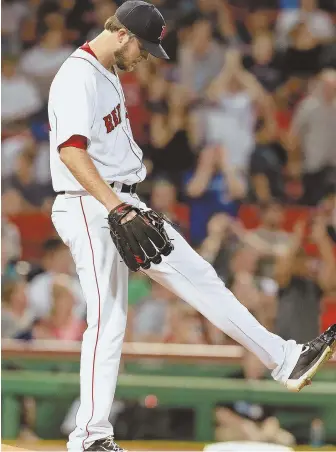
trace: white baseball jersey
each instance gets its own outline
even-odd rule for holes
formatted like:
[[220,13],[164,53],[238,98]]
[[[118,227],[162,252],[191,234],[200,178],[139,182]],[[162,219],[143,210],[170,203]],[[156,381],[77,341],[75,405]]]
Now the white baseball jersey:
[[130,185],[142,181],[147,173],[142,162],[142,151],[136,143],[133,138],[125,104],[125,99],[119,77],[109,71],[92,55],[83,49],[79,48],[66,60],[54,78],[50,91],[48,110],[50,129],[50,162],[53,187],[55,191],[82,191],[82,187],[62,162],[59,155],[59,146],[69,140],[72,136],[79,135],[86,137],[88,141],[87,151],[103,179],[110,183],[115,182],[121,182]]

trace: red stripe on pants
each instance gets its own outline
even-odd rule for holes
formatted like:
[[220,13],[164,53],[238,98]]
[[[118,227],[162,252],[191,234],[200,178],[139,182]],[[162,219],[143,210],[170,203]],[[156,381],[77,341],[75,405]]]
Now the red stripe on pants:
[[92,386],[91,390],[92,404],[92,411],[91,416],[86,425],[87,437],[83,441],[82,446],[85,451],[84,442],[88,439],[90,434],[88,428],[89,424],[93,418],[94,412],[94,386],[95,366],[96,354],[98,342],[100,327],[100,313],[101,301],[99,288],[97,276],[94,256],[94,252],[91,239],[87,221],[83,206],[82,197],[80,197],[80,202],[81,206],[88,236],[91,250],[93,267],[97,290],[98,298],[98,323],[96,340],[95,344],[93,360],[92,369]]

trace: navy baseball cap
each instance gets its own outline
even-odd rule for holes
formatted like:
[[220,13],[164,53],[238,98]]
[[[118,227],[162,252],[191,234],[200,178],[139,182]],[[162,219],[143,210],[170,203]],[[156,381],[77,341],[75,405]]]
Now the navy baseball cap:
[[132,32],[141,43],[144,48],[152,55],[158,58],[169,59],[168,55],[162,47],[161,42],[164,36],[166,27],[165,21],[162,15],[157,8],[153,5],[141,0],[128,0],[117,9],[115,15],[120,22],[131,32]]

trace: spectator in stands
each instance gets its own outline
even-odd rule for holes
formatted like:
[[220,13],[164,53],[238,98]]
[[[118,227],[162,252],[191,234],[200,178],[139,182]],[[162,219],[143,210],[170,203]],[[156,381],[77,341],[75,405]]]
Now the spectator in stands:
[[[15,170],[15,167],[17,163],[17,159],[19,155],[25,152],[30,152],[33,156],[35,153],[35,144],[32,135],[27,127],[20,133],[9,133],[9,136],[2,139],[1,160],[1,177],[3,184],[3,190],[7,188],[7,185]],[[5,127],[7,131],[11,129]]]
[[194,23],[191,29],[190,35],[187,42],[181,45],[179,55],[179,61],[180,79],[183,86],[188,92],[190,99],[196,99],[205,91],[210,83],[218,74],[223,66],[224,60],[224,48],[214,40],[212,36],[212,26],[209,20],[201,18]]
[[33,0],[26,1],[27,13],[24,18],[18,31],[20,37],[22,50],[26,50],[38,44],[38,40],[47,30],[54,31],[60,31],[66,39],[70,38],[73,31],[67,18],[69,11],[73,6],[75,0],[69,0],[65,2]]
[[218,212],[223,212],[233,216],[237,215],[240,200],[244,198],[245,192],[245,184],[240,174],[230,162],[230,159],[226,157],[226,150],[220,146],[208,146],[200,153],[198,162],[194,172],[187,172],[185,181],[186,185],[185,191],[188,197],[188,204],[190,208],[190,219],[191,225],[190,236],[192,243],[199,244],[206,237],[207,223],[212,215]]
[[6,261],[14,260],[18,260],[21,256],[21,240],[20,233],[18,229],[4,214],[2,211],[1,230],[1,243],[4,248],[6,259]]
[[201,344],[205,342],[204,340],[201,316],[196,310],[182,301],[182,300],[177,299],[169,305],[169,311],[166,336],[164,341],[169,343],[188,344]]
[[306,95],[310,81],[296,77],[291,77],[277,89],[273,96],[275,107],[275,115],[277,131],[277,142],[271,147],[261,148],[261,153],[252,155],[250,170],[253,184],[257,182],[259,183],[253,187],[255,193],[251,198],[264,202],[272,197],[280,199],[289,204],[302,204],[304,191],[302,176],[302,166],[298,153],[293,151],[292,137],[290,131],[293,114],[298,105]]
[[[259,35],[268,33],[272,31],[272,26],[270,17],[265,10],[266,8],[260,10],[256,4],[256,2],[248,2],[245,6],[243,14],[239,14],[239,17],[237,21],[237,30],[241,41],[243,42],[242,51],[246,51],[243,53],[249,53],[251,49],[251,46],[255,38]],[[271,0],[267,0],[267,6],[269,6]],[[234,1],[232,6],[236,6]]]
[[233,255],[230,262],[230,273],[225,285],[233,292],[235,296],[239,298],[242,304],[260,320],[260,316],[259,316],[261,305],[261,294],[257,286],[255,275],[256,273],[259,256],[258,252],[252,247],[244,245],[238,248]]
[[86,326],[84,320],[77,317],[75,313],[75,304],[76,302],[73,290],[73,281],[69,276],[60,274],[55,276],[52,282],[52,305],[50,313],[46,318],[40,319],[35,330],[35,335],[37,327],[39,332],[43,331],[45,338],[65,340],[80,341],[85,330]]
[[30,47],[36,44],[38,32],[37,28],[39,15],[39,9],[41,5],[40,1],[29,0],[26,3],[27,9],[27,13],[23,19],[18,30],[18,35],[20,42],[20,48],[21,52]]
[[324,199],[320,202],[319,207],[318,205],[320,214],[324,216],[327,226],[328,234],[332,241],[336,244],[336,186],[335,188],[336,180],[334,186],[329,189]]
[[318,9],[318,0],[300,0],[300,8],[282,10],[278,17],[276,27],[276,33],[279,46],[284,47],[289,46],[289,34],[298,23],[298,22],[303,21],[307,26],[310,33],[319,40],[331,40],[335,35],[335,31],[331,17],[325,12]]
[[235,252],[239,247],[241,243],[238,233],[240,226],[233,218],[226,214],[222,213],[215,213],[210,219],[207,225],[207,236],[201,244],[198,251],[203,258],[212,264],[221,279],[225,282],[227,281],[230,275],[230,261]]
[[213,32],[215,39],[226,44],[235,44],[240,42],[238,36],[234,18],[229,3],[225,0],[196,0],[196,9],[191,12],[187,17],[192,18],[193,16],[196,21],[200,16],[210,21],[212,26]]
[[232,255],[229,266],[229,272],[228,277],[225,282],[227,287],[238,297],[239,296],[243,303],[263,325],[272,331],[274,324],[277,298],[276,298],[278,286],[272,278],[268,277],[260,277],[258,274],[258,267],[261,255],[257,250],[249,245],[243,244],[236,249]]
[[221,144],[226,148],[228,161],[231,166],[244,173],[247,173],[248,163],[250,155],[255,146],[255,131],[256,117],[255,112],[256,108],[260,110],[266,123],[269,119],[269,115],[264,114],[268,98],[265,92],[254,76],[246,71],[242,66],[240,53],[236,49],[232,49],[226,53],[226,62],[221,72],[218,76],[211,84],[208,90],[207,95],[210,101],[214,103],[214,108],[207,110],[205,114],[205,139],[208,144]]
[[[275,256],[284,252],[287,248],[288,235],[281,230],[283,214],[282,206],[275,202],[262,210],[263,221],[261,226],[256,233],[245,230],[239,222],[223,214],[215,214],[208,223],[208,234],[198,250],[202,257],[212,264],[220,277],[232,291],[238,291],[236,295],[245,301],[246,306],[251,309],[261,322],[271,328],[273,327],[276,305],[276,298],[278,287],[277,283],[274,279],[273,270]],[[273,246],[273,237],[276,244]]]
[[10,54],[15,55],[19,53],[20,47],[20,41],[19,30],[23,20],[26,16],[28,12],[27,4],[21,1],[3,0],[1,3],[1,46],[3,54]]
[[19,278],[15,280],[9,281],[2,283],[2,298],[1,321],[1,337],[6,338],[16,338],[23,332],[32,327],[34,319],[33,314],[29,307],[27,299],[27,287],[25,282]]
[[[40,19],[37,25],[39,37],[47,31],[58,31],[62,33],[64,41],[64,43],[77,47],[82,45],[86,39],[88,31],[94,24],[94,17],[87,11],[85,15],[80,9],[80,2],[73,0],[68,0],[52,4],[54,3],[46,2],[42,4],[38,15]],[[48,11],[48,4],[49,3],[50,7]]]
[[13,122],[21,120],[28,120],[42,108],[42,100],[37,88],[27,77],[18,72],[17,61],[13,58],[8,57],[2,60],[2,75],[1,84],[2,98],[1,103],[3,127],[9,126]]
[[154,281],[151,281],[152,287],[150,295],[139,302],[137,306],[135,306],[134,311],[128,318],[128,327],[132,332],[130,335],[133,341],[148,342],[164,342],[168,334],[170,327],[169,323],[170,305],[176,298],[176,296],[159,284]]
[[[249,171],[249,200],[261,204],[267,204],[274,198],[288,201],[289,196],[287,184],[287,177],[289,173],[285,171],[288,158],[286,150],[279,142],[273,140],[271,134],[269,142],[258,143],[251,155]],[[301,172],[297,175],[301,181]],[[300,191],[297,196],[300,196],[302,192]],[[298,201],[296,196],[295,201]]]
[[266,91],[273,92],[280,86],[283,80],[283,76],[281,66],[281,62],[279,56],[274,49],[273,35],[270,33],[263,33],[255,36],[252,45],[252,60],[249,64],[249,70],[256,78]]
[[85,314],[85,303],[78,278],[74,276],[73,262],[68,247],[59,239],[54,238],[45,242],[44,247],[44,254],[42,260],[42,266],[43,272],[35,277],[31,282],[28,289],[28,294],[29,304],[36,318],[46,318],[50,313],[52,309],[53,297],[53,283],[55,276],[62,274],[69,275],[71,279],[73,295],[75,299],[75,313],[78,318],[82,318]]
[[291,246],[284,255],[279,258],[276,265],[275,273],[279,287],[279,303],[277,315],[276,332],[286,339],[292,338],[299,343],[304,343],[312,339],[315,334],[319,334],[320,301],[323,291],[327,292],[335,287],[335,278],[336,270],[335,257],[333,251],[333,243],[328,234],[326,222],[322,216],[316,216],[311,223],[311,240],[317,245],[321,258],[320,264],[316,266],[316,261],[308,256],[304,247],[304,237],[306,230],[306,225],[304,221],[298,222],[295,227],[295,235]]
[[260,263],[259,274],[263,276],[273,277],[275,259],[279,256],[285,255],[291,245],[291,238],[289,234],[282,229],[284,221],[284,209],[282,204],[276,200],[270,202],[260,206],[260,226],[251,232],[247,232],[244,236],[244,241],[258,251],[262,257]]
[[304,203],[310,205],[316,205],[317,202],[322,199],[331,183],[335,180],[336,156],[335,148],[336,138],[336,130],[335,126],[336,118],[336,71],[330,69],[322,72],[316,87],[313,93],[305,98],[299,106],[293,119],[291,138],[291,152],[296,153],[301,160],[304,173],[303,181],[305,190]]
[[104,25],[107,19],[115,14],[117,7],[116,2],[108,0],[102,0],[104,1],[95,2],[94,7],[94,18],[95,28],[91,29],[87,37],[87,41],[89,42],[98,36],[98,35],[104,27]]
[[[216,410],[216,419],[217,425],[215,435],[217,441],[255,441],[282,445],[285,446],[294,446],[296,442],[295,437],[289,432],[281,428],[280,422],[274,415],[274,411],[271,407],[262,405],[257,403],[252,403],[242,400],[238,400],[232,404],[219,407]],[[264,378],[265,369],[258,359],[249,352],[245,351],[243,373],[235,376],[237,378],[244,378],[248,380],[260,380]]]
[[21,153],[17,155],[14,168],[14,173],[7,180],[4,188],[4,192],[2,196],[3,208],[7,214],[16,214],[19,212],[30,212],[42,207],[47,198],[53,193],[50,184],[44,185],[36,182],[34,171],[34,165],[36,157],[36,149],[34,141]]
[[[273,256],[270,252],[271,246],[257,237],[253,237],[253,233],[245,229],[240,222],[223,214],[215,214],[208,223],[208,234],[198,250],[202,257],[212,264],[220,277],[231,290],[238,290],[240,298],[245,299],[246,306],[254,312],[262,323],[272,329],[275,314],[276,302],[276,297],[278,286],[273,274]],[[273,247],[281,254],[282,246]],[[274,211],[274,220],[277,215]],[[270,220],[273,214],[269,214]],[[280,228],[278,234],[282,234]]]
[[290,78],[291,76],[308,77],[312,76],[318,73],[321,67],[323,52],[323,46],[318,38],[311,32],[308,24],[304,21],[300,21],[294,25],[289,35],[290,37],[290,43],[283,56],[282,66],[285,78]]
[[66,19],[65,15],[61,13],[58,9],[58,5],[55,5],[55,9],[48,11],[43,14],[43,18],[41,22],[41,29],[52,31],[58,31],[63,34],[65,41],[67,40],[67,36],[69,32],[66,27]]
[[284,171],[288,158],[286,150],[283,144],[283,132],[279,125],[277,106],[272,97],[266,96],[263,102],[259,103],[259,107],[256,113],[255,147],[250,156],[249,163],[249,199],[254,202],[263,203],[269,203],[273,198],[286,199]]
[[[168,81],[164,78],[163,74],[154,74],[157,68],[150,62],[148,65],[137,68],[137,74],[141,84],[147,92],[147,104],[149,109],[151,113],[168,113],[167,97],[167,93],[169,89]],[[155,136],[152,138],[155,139]]]
[[[102,3],[101,1],[97,2],[88,2],[85,0],[82,1],[70,0],[58,2],[58,7],[61,14],[65,16],[68,33],[68,38],[67,42],[71,43],[77,47],[82,45],[87,38],[89,31],[97,25],[95,21],[97,18],[93,13],[92,3]],[[109,4],[113,3],[110,0]]]
[[45,33],[40,42],[31,49],[23,53],[20,63],[21,71],[28,77],[35,81],[44,100],[46,100],[48,95],[51,82],[56,73],[61,65],[74,49],[70,46],[64,45],[62,32],[58,30],[53,30]]
[[189,232],[189,212],[187,206],[177,201],[177,191],[175,186],[168,180],[161,179],[154,182],[152,187],[150,205],[153,209],[167,216],[179,229],[184,236],[188,236]]
[[194,160],[191,145],[190,131],[187,113],[187,99],[185,89],[177,84],[168,84],[163,78],[159,77],[153,80],[153,85],[149,92],[149,107],[152,113],[150,124],[151,154],[150,156],[153,164],[153,175],[166,175],[176,183],[180,185],[182,172],[190,168]]
[[125,72],[119,74],[125,96],[127,107],[128,117],[132,127],[132,132],[135,140],[141,147],[145,147],[148,143],[148,136],[149,114],[147,107],[147,91],[148,85],[144,88],[143,88],[139,75],[141,71],[146,72],[145,79],[146,77],[146,83],[151,84],[151,77],[149,73],[147,65],[139,65],[138,69],[141,67],[140,71]]
[[[50,166],[49,145],[42,133],[40,137],[38,132],[33,135],[29,129],[23,129],[22,133],[10,136],[2,141],[1,166],[2,185],[5,199],[8,198],[7,190],[13,191],[15,186],[16,197],[21,199],[21,195],[28,202],[29,200],[32,205],[24,208],[34,209],[37,206],[45,209],[53,202],[54,194],[51,184]],[[21,155],[25,155],[28,154],[32,156],[32,160],[29,161],[29,166],[23,169],[23,173],[31,173],[31,177],[34,189],[38,188],[36,197],[30,200],[27,196],[26,192],[26,188],[31,186],[30,183],[25,182],[18,174],[22,172],[17,169],[18,164]],[[16,208],[14,204],[6,201],[4,204],[5,208],[9,208],[10,212],[21,211],[24,207],[20,201],[20,207]],[[39,137],[36,141],[34,135]],[[24,190],[22,183],[26,187]],[[9,198],[13,198],[13,194]],[[6,128],[7,132],[10,130]]]
[[137,272],[130,276],[128,286],[128,307],[129,307],[127,327],[125,337],[125,342],[131,341],[133,332],[132,330],[134,313],[135,307],[141,300],[146,298],[150,296],[151,290],[151,283],[149,278],[144,274],[140,272]]

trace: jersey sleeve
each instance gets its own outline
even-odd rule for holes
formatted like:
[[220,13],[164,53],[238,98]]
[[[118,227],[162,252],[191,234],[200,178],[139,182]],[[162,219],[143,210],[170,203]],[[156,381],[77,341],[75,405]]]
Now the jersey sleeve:
[[61,150],[61,148],[68,147],[75,147],[79,149],[86,150],[88,146],[88,139],[85,137],[81,135],[72,135],[69,139],[58,146],[58,150]]
[[96,94],[95,79],[90,66],[87,62],[78,59],[78,62],[75,58],[73,62],[67,63],[63,66],[55,78],[50,90],[49,105],[49,117],[51,132],[55,134],[56,144],[58,149],[75,136],[85,137],[88,147],[91,141],[91,136],[95,113],[95,106]]

